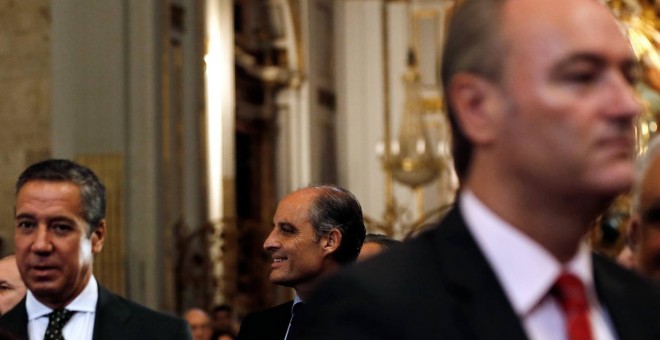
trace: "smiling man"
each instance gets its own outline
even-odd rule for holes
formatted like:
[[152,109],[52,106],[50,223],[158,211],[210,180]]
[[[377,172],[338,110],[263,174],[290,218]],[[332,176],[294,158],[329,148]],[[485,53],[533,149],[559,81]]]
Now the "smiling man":
[[248,315],[243,322],[238,336],[239,340],[269,339],[293,339],[294,311],[300,310],[320,280],[341,267],[356,260],[365,237],[366,232],[360,204],[351,192],[335,186],[324,185],[304,188],[290,194],[280,201],[273,219],[273,229],[264,243],[264,248],[272,257],[270,281],[275,284],[293,288],[296,294],[294,300],[266,310]]
[[173,339],[192,339],[186,321],[150,310],[111,293],[97,282],[92,273],[93,259],[103,248],[106,233],[105,210],[106,199],[104,185],[90,169],[66,160],[47,160],[28,167],[20,176],[16,185],[15,222],[15,254],[20,274],[28,290],[27,296],[11,311],[0,318],[0,329],[11,332],[20,339],[40,340],[45,339]]

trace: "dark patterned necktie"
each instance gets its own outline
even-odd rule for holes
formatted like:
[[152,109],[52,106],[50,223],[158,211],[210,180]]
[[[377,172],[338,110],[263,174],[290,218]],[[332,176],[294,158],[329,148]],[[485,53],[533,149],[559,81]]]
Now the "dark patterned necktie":
[[64,340],[62,333],[62,329],[69,320],[73,314],[73,312],[65,309],[57,309],[49,314],[49,322],[44,336],[44,340]]

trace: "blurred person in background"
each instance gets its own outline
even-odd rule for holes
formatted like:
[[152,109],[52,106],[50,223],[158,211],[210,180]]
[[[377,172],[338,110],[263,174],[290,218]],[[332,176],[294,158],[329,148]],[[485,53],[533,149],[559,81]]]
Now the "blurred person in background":
[[23,299],[26,293],[26,288],[20,276],[15,257],[14,255],[9,255],[0,260],[0,316],[8,312]]
[[401,241],[392,238],[382,234],[368,233],[365,238],[362,248],[358,257],[358,261],[362,261],[377,255],[389,249],[389,248],[401,243]]

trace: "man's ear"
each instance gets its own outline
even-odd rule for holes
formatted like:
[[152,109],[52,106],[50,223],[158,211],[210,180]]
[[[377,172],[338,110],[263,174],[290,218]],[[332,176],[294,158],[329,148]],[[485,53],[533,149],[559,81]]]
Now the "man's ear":
[[103,247],[104,242],[106,233],[106,223],[105,219],[102,219],[97,226],[90,236],[92,247],[92,254],[96,254],[100,253]]
[[458,123],[466,136],[475,144],[486,144],[491,142],[496,138],[498,126],[504,107],[504,97],[499,87],[483,77],[467,73],[457,73],[452,79],[449,84],[448,94]]
[[338,229],[334,228],[328,234],[324,236],[323,241],[323,250],[325,254],[330,254],[335,252],[339,247],[341,243],[342,238],[342,234]]

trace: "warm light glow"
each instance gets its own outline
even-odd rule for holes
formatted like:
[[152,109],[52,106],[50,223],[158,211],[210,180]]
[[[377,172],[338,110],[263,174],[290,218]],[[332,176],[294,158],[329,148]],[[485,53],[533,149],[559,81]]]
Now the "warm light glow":
[[391,142],[391,153],[394,155],[398,155],[400,152],[400,145],[398,140],[395,140]]
[[642,62],[652,67],[660,68],[660,56],[655,46],[660,43],[660,33],[649,23],[638,17],[632,17],[625,23],[632,46],[635,53]]
[[[233,212],[227,209],[234,197],[224,197],[227,190],[226,183],[234,179],[234,129],[235,101],[234,78],[234,58],[233,5],[231,0],[206,0],[206,32],[205,79],[206,109],[205,122],[206,132],[208,212],[208,221],[212,226],[213,232],[217,237],[210,238],[209,253],[212,265],[211,271],[215,284],[221,285],[224,279],[225,272],[223,264],[223,250],[224,240],[221,236],[226,225],[227,215],[233,216]],[[224,297],[221,290],[217,290],[213,297],[213,304],[224,303]]]
[[419,138],[416,143],[416,152],[420,155],[424,154],[426,151],[426,142],[424,139],[420,138]]
[[216,222],[221,220],[223,216],[223,178],[232,175],[231,164],[225,164],[223,160],[230,163],[224,156],[234,146],[227,139],[233,137],[225,132],[233,130],[233,115],[235,103],[234,95],[233,58],[233,38],[231,13],[233,4],[228,0],[207,0],[207,52],[204,58],[206,69],[205,75],[206,87],[206,123],[208,175],[208,199],[209,219]]

